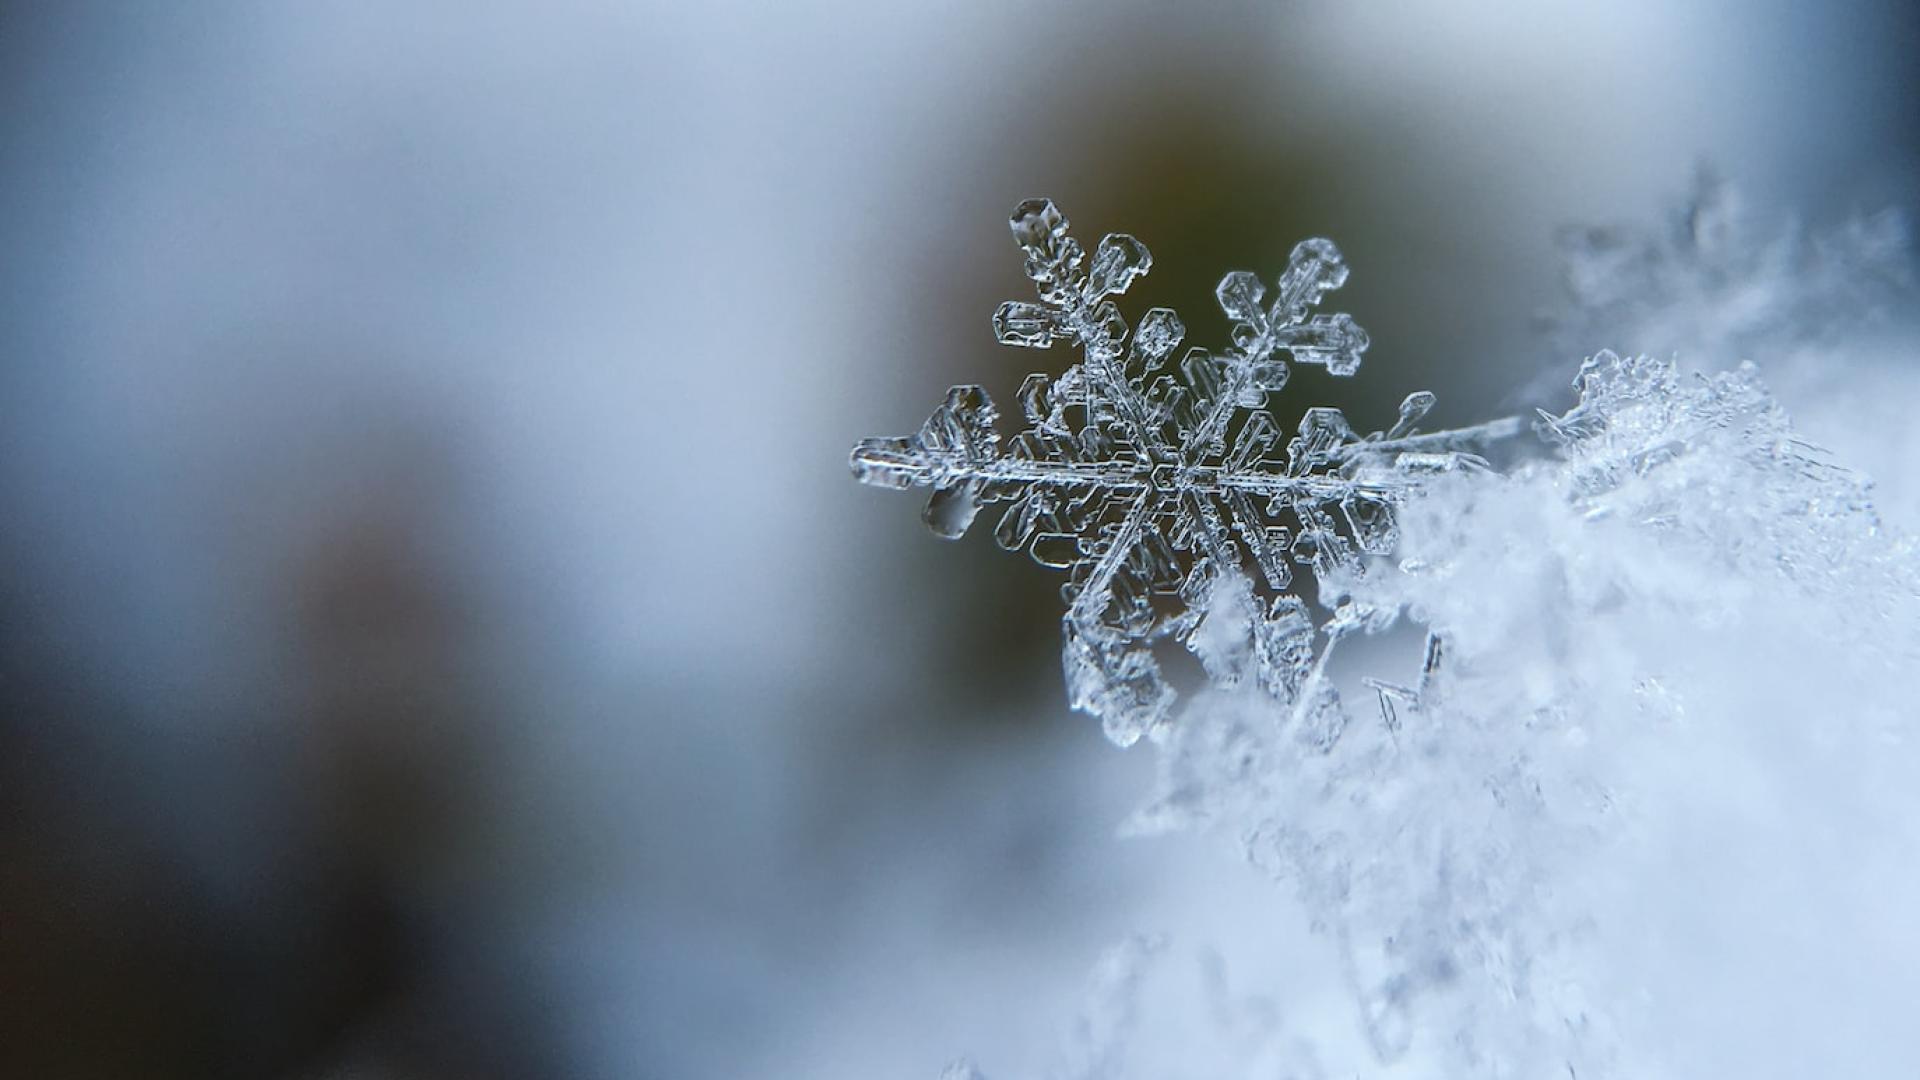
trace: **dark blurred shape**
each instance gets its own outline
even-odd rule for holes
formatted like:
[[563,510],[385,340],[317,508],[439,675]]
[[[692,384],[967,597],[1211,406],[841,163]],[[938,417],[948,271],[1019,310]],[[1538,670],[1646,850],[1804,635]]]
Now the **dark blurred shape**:
[[285,687],[225,703],[234,715],[205,726],[205,702],[104,700],[46,634],[27,585],[7,575],[9,717],[0,738],[6,858],[0,890],[0,994],[9,1011],[3,1075],[42,1077],[529,1077],[551,1072],[536,1003],[489,970],[487,942],[470,939],[448,888],[478,855],[499,699],[476,604],[439,559],[447,532],[463,527],[447,507],[459,473],[424,431],[399,429],[335,458],[365,472],[345,478],[352,495],[313,514],[291,551],[246,553],[279,565],[285,592]]

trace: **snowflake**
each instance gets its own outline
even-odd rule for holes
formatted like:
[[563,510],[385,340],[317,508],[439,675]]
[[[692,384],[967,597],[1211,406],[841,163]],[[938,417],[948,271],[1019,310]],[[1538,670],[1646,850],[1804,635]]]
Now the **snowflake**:
[[1391,553],[1396,541],[1393,507],[1427,474],[1486,466],[1468,447],[1518,430],[1516,420],[1422,435],[1415,426],[1435,402],[1431,392],[1410,394],[1389,429],[1360,436],[1337,408],[1310,408],[1281,452],[1279,426],[1263,405],[1289,379],[1289,362],[1321,364],[1336,377],[1355,373],[1369,341],[1350,315],[1311,313],[1349,274],[1339,250],[1325,238],[1297,244],[1270,302],[1254,273],[1229,272],[1215,292],[1233,326],[1231,347],[1218,354],[1193,346],[1173,361],[1186,330],[1172,309],[1152,308],[1130,329],[1114,301],[1151,267],[1149,250],[1132,235],[1108,234],[1088,257],[1051,200],[1031,200],[1018,206],[1010,222],[1040,302],[1004,302],[992,318],[1002,344],[1044,348],[1063,340],[1079,347],[1083,358],[1058,378],[1030,374],[1017,394],[1028,426],[1002,449],[995,427],[998,412],[981,386],[955,386],[915,436],[865,439],[852,451],[851,468],[862,482],[895,488],[932,487],[923,519],[942,538],[961,537],[985,504],[1009,503],[994,531],[1000,545],[1067,572],[1064,662],[1072,706],[1099,716],[1110,739],[1124,746],[1165,726],[1174,697],[1152,651],[1159,641],[1179,640],[1198,656],[1217,685],[1251,676],[1282,701],[1325,700],[1318,676],[1327,651],[1314,646],[1367,622],[1367,613],[1343,607],[1319,627],[1291,588],[1294,564],[1308,567],[1320,583],[1362,570],[1363,556]]

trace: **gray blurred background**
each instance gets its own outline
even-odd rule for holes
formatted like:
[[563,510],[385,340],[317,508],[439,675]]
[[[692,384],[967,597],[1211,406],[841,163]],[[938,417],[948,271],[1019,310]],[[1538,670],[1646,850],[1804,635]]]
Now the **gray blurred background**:
[[1571,222],[1663,221],[1703,163],[1814,221],[1917,200],[1920,25],[1904,2],[1512,4],[680,5],[584,0],[518,5],[380,0],[274,4],[12,3],[0,8],[0,704],[0,1075],[27,1077],[927,1077],[962,1049],[1014,1058],[1053,1039],[1098,949],[1130,930],[1194,925],[1269,894],[1175,842],[1112,840],[1151,765],[1064,708],[1054,578],[977,535],[943,545],[920,526],[917,500],[854,485],[844,463],[854,439],[914,430],[951,382],[980,382],[1007,404],[1022,375],[1069,359],[994,346],[987,314],[1028,289],[1003,220],[1021,198],[1052,195],[1088,241],[1129,230],[1156,254],[1126,308],[1177,305],[1197,342],[1226,341],[1210,290],[1226,269],[1275,274],[1298,238],[1333,236],[1355,269],[1338,300],[1374,337],[1357,381],[1299,373],[1290,401],[1339,404],[1375,426],[1408,389],[1439,392],[1438,422],[1469,422],[1521,408],[1541,372],[1578,363],[1544,345],[1535,315],[1557,302],[1556,228]]

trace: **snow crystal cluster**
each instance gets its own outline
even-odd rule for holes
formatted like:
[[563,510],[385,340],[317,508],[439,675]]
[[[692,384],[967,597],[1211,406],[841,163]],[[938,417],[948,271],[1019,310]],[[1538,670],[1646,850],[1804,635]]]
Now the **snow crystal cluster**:
[[[1883,531],[1859,481],[1798,440],[1749,367],[1713,377],[1681,377],[1668,362],[1598,354],[1580,369],[1578,405],[1539,424],[1558,454],[1504,476],[1471,475],[1431,487],[1401,508],[1403,572],[1355,581],[1348,603],[1415,616],[1445,649],[1416,702],[1394,726],[1353,724],[1335,747],[1313,754],[1259,705],[1224,694],[1187,713],[1168,739],[1159,791],[1140,827],[1219,827],[1299,896],[1310,917],[1335,936],[1377,1060],[1398,1062],[1417,1048],[1440,1076],[1777,1075],[1720,1070],[1749,1020],[1721,1028],[1704,1048],[1663,1026],[1713,996],[1754,991],[1733,973],[1776,979],[1770,1002],[1835,992],[1788,989],[1793,965],[1914,1000],[1916,953],[1852,955],[1844,936],[1776,968],[1760,958],[1781,947],[1772,937],[1816,909],[1761,907],[1738,873],[1769,879],[1806,855],[1808,825],[1842,847],[1905,831],[1901,846],[1859,850],[1859,874],[1888,874],[1909,903],[1920,895],[1902,869],[1916,822],[1909,688],[1920,660],[1920,580],[1912,547]],[[1880,902],[1859,894],[1817,917],[1859,909],[1886,941],[1915,942]],[[1676,891],[1715,897],[1726,909],[1677,924]],[[1695,832],[1703,820],[1733,831],[1747,814],[1786,818],[1773,833]],[[1710,941],[1749,960],[1717,970],[1689,952]],[[1813,763],[1848,774],[1842,789],[1800,775]],[[1699,868],[1745,848],[1725,877]],[[1799,1028],[1833,1010],[1802,1001]],[[1703,1072],[1678,1067],[1694,1051]]]
[[[1569,228],[1560,233],[1565,301],[1545,319],[1557,355],[1576,358],[1603,348],[1672,358],[1682,371],[1712,373],[1749,361],[1764,363],[1768,386],[1791,411],[1798,429],[1855,467],[1873,468],[1881,510],[1910,525],[1920,522],[1920,427],[1910,423],[1911,403],[1920,399],[1920,366],[1913,364],[1913,344],[1920,339],[1920,281],[1911,252],[1909,215],[1893,208],[1817,226],[1752,207],[1732,185],[1703,171],[1682,207],[1658,227],[1622,225]],[[1565,378],[1557,371],[1542,375],[1556,391]]]
[[[1157,788],[1129,826],[1140,833],[1186,828],[1223,835],[1274,878],[1335,950],[1334,979],[1353,1006],[1358,1055],[1342,1058],[1338,1039],[1271,1020],[1260,1039],[1170,1033],[1186,1075],[1497,1077],[1897,1076],[1920,1072],[1909,1013],[1920,987],[1920,790],[1913,687],[1920,683],[1920,551],[1877,512],[1867,483],[1799,435],[1750,362],[1711,372],[1601,350],[1578,367],[1572,407],[1539,414],[1532,457],[1498,473],[1469,451],[1516,423],[1422,436],[1411,428],[1431,399],[1414,394],[1391,429],[1357,437],[1337,415],[1314,409],[1280,456],[1260,398],[1286,378],[1281,354],[1351,373],[1366,338],[1343,316],[1305,315],[1346,273],[1330,243],[1301,244],[1270,308],[1243,275],[1222,282],[1222,306],[1241,324],[1227,353],[1188,352],[1176,378],[1160,374],[1181,334],[1172,313],[1151,312],[1128,337],[1107,297],[1147,268],[1143,246],[1109,236],[1086,273],[1051,204],[1030,203],[1014,219],[1044,304],[1004,306],[995,323],[1011,343],[1076,342],[1085,358],[1055,384],[1035,375],[1022,395],[1030,428],[1002,454],[979,388],[958,388],[917,437],[861,443],[853,467],[867,481],[935,488],[928,522],[955,536],[982,502],[1010,501],[999,539],[1068,571],[1067,666],[1075,704],[1099,714],[1121,743],[1149,733],[1160,749]],[[1741,349],[1850,347],[1845,326],[1866,326],[1906,279],[1903,247],[1783,286],[1778,262],[1726,254],[1707,275],[1715,297],[1762,292],[1777,301]],[[1601,313],[1639,327],[1678,290],[1667,260],[1615,249],[1577,253],[1570,275]],[[1105,1044],[1081,1053],[1102,1077],[1147,1075],[1111,1046],[1156,1022],[1112,997],[1137,992],[1151,957],[1137,946],[1100,992]],[[1339,640],[1411,623],[1428,642],[1413,680],[1372,680],[1329,660]],[[1148,649],[1165,636],[1185,642],[1214,678],[1175,718]],[[1380,716],[1351,719],[1333,688],[1344,683],[1378,690]],[[1312,568],[1321,618],[1288,591],[1287,560]],[[1694,213],[1695,251],[1732,250],[1707,209]],[[1275,995],[1322,993],[1306,974],[1274,973]]]

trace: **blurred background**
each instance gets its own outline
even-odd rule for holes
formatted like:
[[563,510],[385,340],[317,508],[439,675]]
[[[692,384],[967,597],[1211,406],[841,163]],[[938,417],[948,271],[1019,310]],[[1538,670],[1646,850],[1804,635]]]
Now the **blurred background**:
[[1355,270],[1335,301],[1374,337],[1358,380],[1298,372],[1291,404],[1334,403],[1375,427],[1409,389],[1436,390],[1442,424],[1507,414],[1579,361],[1538,327],[1562,293],[1554,236],[1567,223],[1666,221],[1703,163],[1813,222],[1920,200],[1920,17],[1904,2],[1618,3],[680,5],[584,0],[517,5],[379,0],[271,4],[8,3],[0,8],[0,707],[0,1074],[25,1077],[929,1077],[959,1051],[1012,1062],[1045,1055],[1099,950],[1132,930],[1190,929],[1280,904],[1271,888],[1190,843],[1112,839],[1152,767],[1064,708],[1055,579],[978,534],[944,545],[921,527],[917,500],[854,484],[844,462],[856,438],[913,431],[951,383],[978,382],[1007,404],[1025,371],[1063,369],[1067,356],[995,347],[987,315],[1028,290],[1004,218],[1026,196],[1056,198],[1088,244],[1110,229],[1138,234],[1156,261],[1125,307],[1178,306],[1197,342],[1225,342],[1211,287],[1230,268],[1275,274],[1299,238],[1334,237]]

